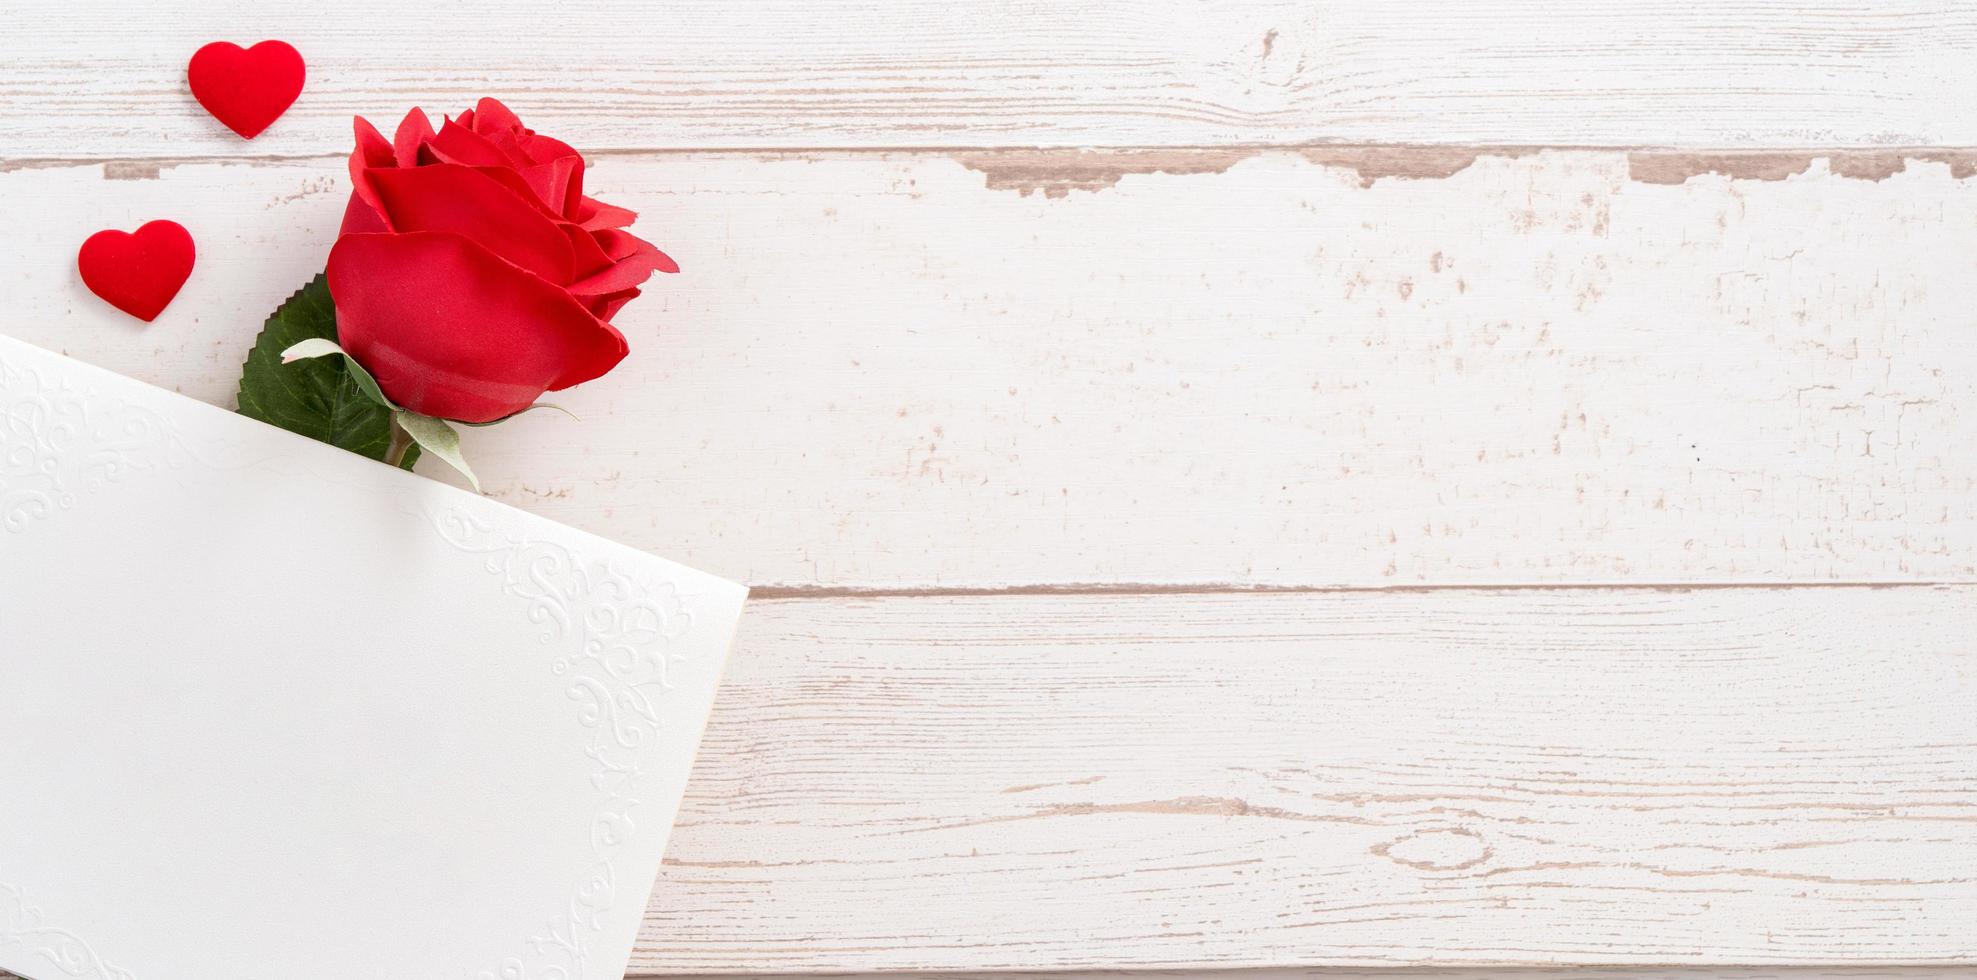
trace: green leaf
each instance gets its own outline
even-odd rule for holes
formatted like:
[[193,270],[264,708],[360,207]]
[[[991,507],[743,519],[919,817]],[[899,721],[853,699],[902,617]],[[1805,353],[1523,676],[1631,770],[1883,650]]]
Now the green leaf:
[[320,338],[313,338],[296,344],[282,352],[282,364],[287,365],[299,360],[335,355],[344,358],[345,366],[366,396],[378,404],[397,412],[399,407],[386,397],[370,372],[334,342]]
[[461,451],[458,432],[443,420],[402,410],[394,414],[398,424],[413,440],[415,444],[453,467],[466,477],[477,492],[481,490],[477,478],[468,465]]
[[[313,357],[283,364],[283,354],[306,341],[321,339],[333,343],[337,340],[335,310],[324,276],[319,275],[280,306],[266,322],[244,364],[238,393],[239,413],[374,459],[383,460],[389,447],[392,409],[386,406],[381,390],[373,397],[376,384],[366,371],[360,378],[347,355],[341,358]],[[420,453],[417,445],[407,451],[402,466],[411,470]]]

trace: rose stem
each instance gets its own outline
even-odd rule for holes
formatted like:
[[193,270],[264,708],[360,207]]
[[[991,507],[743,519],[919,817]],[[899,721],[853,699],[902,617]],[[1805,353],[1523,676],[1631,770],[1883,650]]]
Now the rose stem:
[[394,414],[390,422],[390,442],[383,460],[392,467],[400,467],[413,440],[409,433],[401,427]]

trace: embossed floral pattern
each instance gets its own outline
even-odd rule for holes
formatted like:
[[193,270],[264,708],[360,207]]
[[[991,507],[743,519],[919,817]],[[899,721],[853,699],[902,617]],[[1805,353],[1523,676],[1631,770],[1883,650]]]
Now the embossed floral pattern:
[[122,481],[135,473],[182,465],[184,445],[168,421],[150,410],[116,399],[101,399],[67,381],[51,382],[34,368],[20,367],[0,356],[0,532],[19,533],[56,512],[72,508],[88,492]]
[[0,951],[18,947],[39,955],[65,976],[82,980],[134,980],[134,975],[107,962],[79,936],[46,924],[42,909],[29,903],[23,890],[16,886],[0,883]]
[[[644,903],[645,893],[626,894],[617,869],[622,850],[634,840],[642,782],[668,723],[662,704],[689,656],[677,641],[691,630],[692,615],[674,582],[645,580],[629,571],[498,525],[500,508],[471,501],[442,507],[427,515],[440,538],[481,565],[515,601],[546,652],[545,680],[562,685],[582,729],[596,805],[587,829],[591,860],[545,923],[494,969],[474,974],[475,980],[581,980],[594,977],[594,945],[607,913],[622,899]],[[61,511],[73,508],[87,493],[151,472],[201,461],[166,419],[150,410],[0,358],[0,533],[20,533]],[[18,886],[0,884],[0,950],[20,947],[38,954],[65,977],[81,980],[136,980],[131,972],[109,964],[78,936],[51,926]]]
[[565,905],[529,943],[531,957],[512,957],[476,980],[579,980],[589,975],[592,941],[603,926],[602,916],[622,897],[643,902],[645,895],[622,896],[616,868],[617,852],[633,839],[636,795],[650,750],[659,744],[666,719],[660,704],[687,656],[673,646],[691,627],[692,616],[672,582],[643,583],[606,562],[587,561],[561,545],[506,533],[454,506],[431,516],[442,538],[478,559],[486,571],[498,577],[505,592],[521,601],[541,643],[558,651],[549,666],[577,707],[577,720],[590,734],[584,751],[594,767],[591,782],[599,802],[588,832],[595,862],[572,887]]

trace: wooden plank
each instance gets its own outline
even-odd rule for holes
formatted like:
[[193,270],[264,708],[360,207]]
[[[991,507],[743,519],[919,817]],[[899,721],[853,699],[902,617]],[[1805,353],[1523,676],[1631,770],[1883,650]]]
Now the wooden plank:
[[[596,192],[644,211],[649,233],[686,265],[620,316],[634,352],[616,374],[558,397],[585,421],[543,413],[469,435],[476,466],[493,495],[552,517],[767,588],[996,588],[1022,584],[1259,586],[1752,581],[1970,581],[1977,566],[1977,283],[1964,260],[1977,246],[1977,183],[1917,160],[1879,181],[1837,177],[1823,158],[1782,180],[1733,180],[1710,172],[1669,185],[1671,158],[1573,151],[1451,160],[1432,154],[1311,158],[1287,151],[1180,157],[1069,152],[1037,154],[643,154],[607,157],[594,170]],[[322,266],[347,193],[338,159],[265,163],[36,167],[0,174],[16,233],[0,241],[0,304],[8,333],[203,399],[230,405],[239,363],[265,313]],[[73,273],[72,251],[92,230],[171,215],[200,239],[200,268],[172,310],[144,328],[86,295]]]
[[[1383,968],[1379,969],[1281,968],[1235,971],[1195,970],[1096,971],[1023,971],[1020,980],[1970,980],[1968,968],[1916,967],[1823,967],[1785,966],[1746,968],[1687,968],[1681,967],[1560,969],[1556,968]],[[1010,980],[1009,972],[946,973],[804,974],[811,980]],[[686,975],[659,973],[642,973],[635,976],[667,976],[679,980],[735,980],[790,976],[786,974],[759,973]]]
[[[507,98],[535,124],[587,148],[1181,146],[1339,142],[1741,147],[1961,145],[1977,144],[1977,114],[1954,111],[1977,83],[1977,9],[1954,0],[1723,0],[1591,0],[1570,4],[1515,0],[1430,5],[1372,0],[1232,0],[1179,6],[1166,0],[875,4],[846,0],[684,0],[653,6],[605,0],[477,5],[471,12],[385,0],[344,0],[289,17],[223,4],[134,4],[113,0],[15,0],[0,50],[0,147],[16,158],[315,154],[344,148],[351,114],[394,119],[413,103],[455,112],[483,94]],[[204,116],[183,88],[184,63],[198,46],[217,37],[250,42],[271,33],[295,42],[311,63],[303,100],[267,134],[246,145]]]
[[[1773,967],[1748,969],[1699,968],[1601,968],[1574,972],[1555,969],[1429,969],[1338,970],[1326,968],[1257,970],[1238,973],[1219,971],[1024,972],[1022,980],[1968,980],[1968,971],[1961,968],[1917,967]],[[1008,980],[1007,972],[976,973],[876,974],[806,974],[814,980]],[[680,980],[736,980],[790,976],[786,974],[717,974],[687,975],[640,972],[628,976],[668,976]],[[21,980],[14,975],[0,972],[0,980]]]
[[662,973],[1415,965],[1977,964],[1977,587],[1818,588],[1358,592],[1281,595],[1036,596],[765,601],[752,603],[635,956],[636,970]]

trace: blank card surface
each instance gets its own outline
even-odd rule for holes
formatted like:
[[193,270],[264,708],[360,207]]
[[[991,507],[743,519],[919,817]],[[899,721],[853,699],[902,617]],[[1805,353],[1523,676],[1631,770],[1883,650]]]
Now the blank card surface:
[[745,588],[159,389],[0,337],[0,936],[0,967],[29,977],[116,980],[547,980],[622,977],[743,603]]

